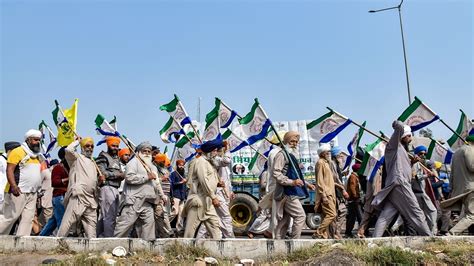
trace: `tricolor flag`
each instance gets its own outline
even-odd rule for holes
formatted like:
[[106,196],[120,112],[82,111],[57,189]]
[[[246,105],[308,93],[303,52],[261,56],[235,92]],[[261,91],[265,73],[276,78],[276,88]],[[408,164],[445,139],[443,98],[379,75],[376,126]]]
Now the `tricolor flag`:
[[180,139],[177,141],[175,145],[176,149],[176,157],[180,159],[184,159],[187,162],[191,160],[197,154],[195,148],[197,146],[200,144],[199,140],[196,138],[195,133],[192,131],[185,134],[187,135],[182,135]]
[[440,143],[433,139],[431,139],[431,142],[428,148],[428,150],[426,156],[427,159],[434,161],[442,162],[444,164],[451,164],[452,157],[453,153],[453,151],[441,145]]
[[170,102],[161,106],[160,105],[160,110],[168,112],[171,117],[179,124],[180,124],[182,128],[183,126],[187,124],[191,124],[191,120],[179,99],[176,94],[175,96],[174,94],[174,99]]
[[411,127],[412,133],[422,128],[427,126],[435,121],[439,119],[439,116],[433,112],[430,108],[423,103],[419,98],[415,97],[415,101],[402,113],[398,119],[399,121],[403,122]]
[[52,113],[53,117],[53,121],[54,121],[58,129],[58,136],[57,134],[58,145],[62,147],[68,145],[74,141],[77,121],[77,113],[78,99],[76,99],[70,109],[66,109],[62,110],[57,100],[55,100],[56,107]]
[[[474,124],[465,113],[461,110],[461,116],[456,132],[457,133],[462,137],[465,139],[468,135],[474,134]],[[459,138],[457,134],[453,134],[448,140],[447,142],[452,149],[456,150],[466,144]]]
[[205,129],[203,135],[203,140],[209,140],[216,139],[220,133],[220,129],[224,129],[230,126],[233,121],[237,115],[237,113],[222,102],[219,98],[215,98],[215,106],[206,116],[206,122]]
[[339,115],[334,111],[330,111],[317,119],[312,121],[307,124],[307,128],[310,137],[317,141],[318,139],[320,143],[328,143],[333,139],[352,122],[350,119],[347,119]]
[[[42,120],[42,121],[39,125],[39,130],[42,134],[41,142],[41,146],[43,150],[43,153],[46,158],[50,157],[49,153],[54,147],[57,141],[56,137],[49,126],[46,124],[44,120]],[[48,145],[46,147],[45,142],[46,138],[46,134],[48,134],[50,140]]]
[[360,127],[358,131],[354,136],[350,142],[347,147],[348,153],[343,169],[347,169],[350,165],[353,157],[355,152],[359,146],[360,141],[362,137],[364,130],[365,129],[361,128],[366,126],[366,121],[364,121],[362,125],[362,127]]
[[273,145],[270,143],[266,141],[262,141],[262,142],[252,158],[248,166],[249,171],[258,176],[262,173],[265,167],[269,153],[273,149]]
[[360,169],[358,173],[360,175],[366,176],[367,180],[371,182],[376,174],[378,169],[383,165],[384,159],[384,155],[386,143],[379,139],[373,143],[366,146],[364,158]]
[[179,135],[184,135],[185,133],[183,127],[172,117],[170,117],[166,124],[164,126],[159,132],[162,140],[166,143],[174,143],[178,141]]
[[101,135],[105,137],[97,143],[97,147],[98,146],[106,142],[106,138],[109,136],[120,136],[119,132],[117,130],[116,118],[114,115],[114,118],[109,122],[107,122],[105,118],[100,114],[98,114],[95,120],[97,134]]
[[266,137],[271,126],[271,121],[266,115],[264,111],[258,101],[256,98],[250,112],[245,116],[239,119],[239,122],[242,127],[242,129],[247,138],[246,142],[249,146],[260,140]]
[[231,153],[235,152],[246,146],[248,146],[248,143],[240,138],[233,132],[229,129],[227,129],[222,135],[223,140],[225,140],[227,141],[229,145],[229,149]]

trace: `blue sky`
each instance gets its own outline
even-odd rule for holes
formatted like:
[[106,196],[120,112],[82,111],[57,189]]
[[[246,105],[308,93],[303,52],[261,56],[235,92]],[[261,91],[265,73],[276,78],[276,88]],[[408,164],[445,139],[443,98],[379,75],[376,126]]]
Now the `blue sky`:
[[[408,105],[400,32],[397,10],[369,15],[368,10],[394,6],[398,1],[338,1],[53,1],[2,1],[1,5],[1,46],[0,143],[11,140],[21,140],[25,130],[37,126],[42,119],[53,125],[51,114],[55,98],[65,107],[69,107],[75,98],[79,98],[78,133],[83,136],[92,135],[98,140],[94,130],[94,118],[99,113],[107,117],[118,116],[120,130],[136,142],[147,140],[162,145],[158,132],[169,117],[157,108],[171,99],[174,93],[179,95],[192,118],[196,118],[198,97],[202,97],[201,118],[213,107],[214,97],[218,96],[241,114],[246,114],[257,96],[273,121],[313,119],[326,112],[325,106],[330,106],[357,121],[367,120],[369,128],[391,134],[391,123]],[[405,0],[403,16],[412,95],[417,95],[453,127],[457,125],[461,107],[472,119],[474,115],[473,68],[473,1]],[[451,133],[439,123],[432,127],[436,137],[447,139]],[[355,131],[353,127],[340,135],[341,144],[346,144]],[[363,143],[373,140],[366,136]]]

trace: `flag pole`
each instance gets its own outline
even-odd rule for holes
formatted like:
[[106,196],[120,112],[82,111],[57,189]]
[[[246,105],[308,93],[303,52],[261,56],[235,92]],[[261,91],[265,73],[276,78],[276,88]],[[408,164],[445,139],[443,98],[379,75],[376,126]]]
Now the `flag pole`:
[[[232,109],[226,104],[221,100],[219,99],[221,103],[225,107],[232,112]],[[236,116],[238,119],[242,119],[242,115],[241,117],[237,112],[235,112]],[[273,144],[267,137],[263,138],[268,142],[272,144]],[[250,144],[249,146],[251,146]]]
[[[299,175],[299,172],[291,159],[290,155],[282,141],[272,122],[270,120],[270,125],[276,136],[278,140],[282,147],[282,149],[284,152],[294,171],[298,174],[300,180],[301,179],[303,182],[304,187],[306,184],[303,177]],[[262,112],[266,118],[267,119],[269,120],[269,118],[265,111],[261,107],[259,103],[259,107]],[[257,101],[259,100],[257,99],[256,99]]]
[[444,120],[440,118],[439,121],[444,125],[457,136],[466,144],[467,144],[467,141],[459,134],[455,131],[446,123],[445,122]]
[[[59,110],[66,121],[69,125],[72,131],[77,139],[81,139],[81,138],[75,130],[69,120],[65,115],[62,108],[57,100],[54,101],[59,109]],[[102,173],[102,172],[95,161],[91,155],[91,160],[94,164],[96,168],[97,172],[98,170],[99,177],[101,176],[105,177]],[[99,180],[101,181],[100,178]]]
[[[146,164],[135,152],[132,147],[131,147],[126,139],[117,131],[115,131],[115,134],[118,135],[118,136],[130,150],[130,151],[136,155],[136,157],[138,160],[144,167],[148,174],[152,172],[150,168]],[[109,128],[113,128],[108,121],[104,119],[104,121]]]
[[[444,125],[451,131],[456,135],[466,144],[467,144],[466,140],[460,135],[449,126],[442,118],[438,116],[439,117],[439,121]],[[433,114],[437,116],[437,114],[428,106],[423,103],[420,99],[415,96],[415,99],[418,99],[423,105],[426,108]]]
[[[388,139],[387,139],[383,137],[378,135],[372,131],[368,129],[360,124],[356,122],[351,119],[350,118],[351,123],[352,123],[370,134],[384,141],[388,142]],[[325,107],[329,110],[333,112],[339,116],[345,119],[349,120],[349,118],[341,114],[329,107]]]
[[[190,124],[196,136],[201,144],[203,143],[203,142],[196,129],[192,122],[191,118]],[[180,100],[178,100],[178,103],[182,109],[183,110],[185,110],[183,105],[182,104]],[[173,120],[176,122],[175,118],[173,116]],[[187,115],[186,111],[185,114]],[[176,94],[175,97],[177,97]],[[187,117],[189,117],[188,115]]]

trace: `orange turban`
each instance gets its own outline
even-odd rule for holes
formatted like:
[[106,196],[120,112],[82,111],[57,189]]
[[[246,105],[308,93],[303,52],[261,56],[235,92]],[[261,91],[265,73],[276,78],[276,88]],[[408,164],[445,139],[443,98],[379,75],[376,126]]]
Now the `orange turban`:
[[167,157],[166,157],[165,161],[164,165],[165,163],[165,167],[167,167],[171,166],[171,162],[169,158]]
[[108,146],[115,145],[119,145],[120,143],[120,138],[115,136],[110,136],[106,138],[107,147]]
[[182,165],[180,164],[185,165],[186,161],[185,163],[185,160],[179,159],[176,161],[176,166],[180,165]]
[[162,153],[158,153],[154,158],[154,161],[157,163],[165,163],[167,158],[167,156],[166,155]]
[[130,155],[130,150],[128,148],[124,148],[122,149],[118,152],[118,156],[121,158],[122,156],[127,154]]

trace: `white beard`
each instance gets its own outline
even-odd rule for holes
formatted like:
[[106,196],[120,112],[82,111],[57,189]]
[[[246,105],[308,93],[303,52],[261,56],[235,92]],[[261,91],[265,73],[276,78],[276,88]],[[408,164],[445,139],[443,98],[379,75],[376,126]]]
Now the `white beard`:
[[296,157],[296,159],[300,160],[298,159],[300,159],[300,155],[299,150],[298,148],[293,148],[288,145],[285,145],[286,150],[291,154]]
[[330,162],[332,157],[331,158],[331,154],[326,154],[328,155],[324,156],[325,159]]
[[140,158],[141,159],[149,166],[153,165],[152,164],[152,156],[150,155],[146,155],[139,152],[138,155]]

